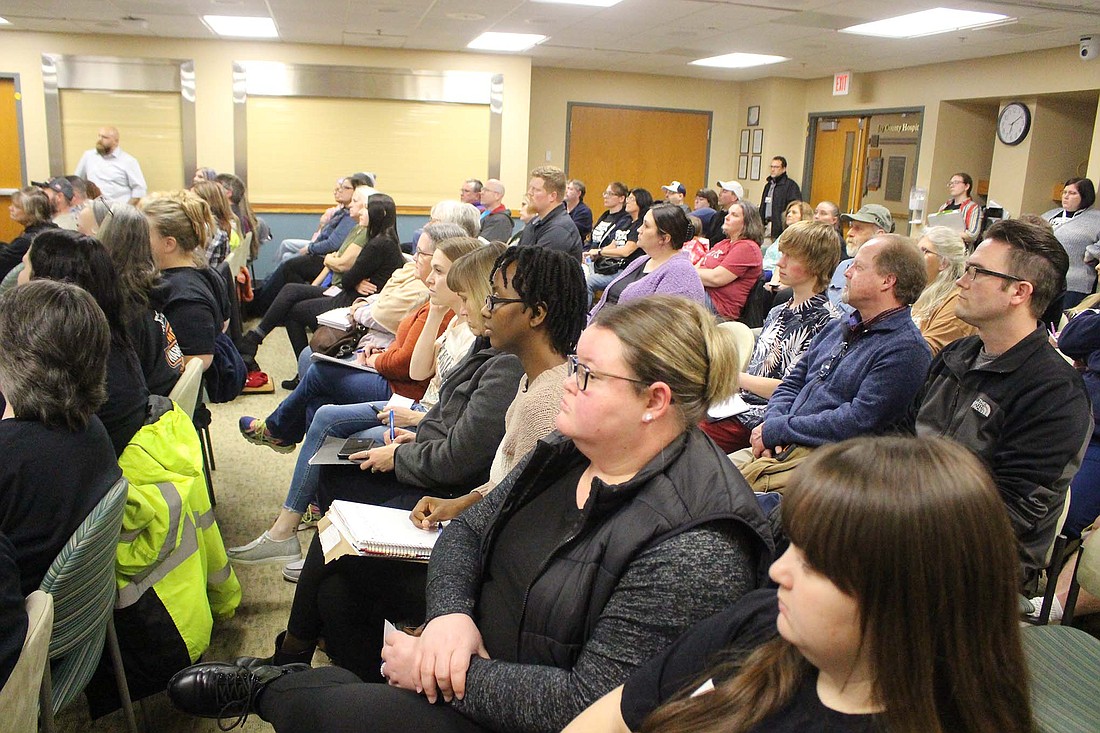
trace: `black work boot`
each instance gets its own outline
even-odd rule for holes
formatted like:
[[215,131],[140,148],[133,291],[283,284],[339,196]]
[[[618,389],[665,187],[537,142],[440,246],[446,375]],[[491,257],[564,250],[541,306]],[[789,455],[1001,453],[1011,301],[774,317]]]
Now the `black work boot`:
[[286,674],[310,670],[308,665],[294,664],[283,666],[259,666],[251,668],[225,663],[215,662],[195,664],[182,670],[172,677],[167,686],[168,696],[178,710],[195,716],[207,718],[237,718],[226,730],[244,723],[250,713],[256,712],[257,699],[268,683]]

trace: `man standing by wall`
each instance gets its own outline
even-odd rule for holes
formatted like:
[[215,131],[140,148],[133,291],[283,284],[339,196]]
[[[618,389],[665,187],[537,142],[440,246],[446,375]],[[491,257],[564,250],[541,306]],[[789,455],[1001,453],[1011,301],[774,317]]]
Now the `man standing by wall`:
[[146,182],[137,160],[119,147],[119,132],[116,127],[108,126],[99,130],[95,149],[85,151],[75,170],[75,174],[95,183],[100,189],[104,197],[111,202],[127,201],[135,205],[147,192]]
[[773,241],[779,237],[785,227],[784,214],[786,208],[790,202],[801,200],[801,192],[797,183],[788,177],[786,172],[787,166],[787,159],[782,156],[775,156],[770,163],[770,174],[762,194],[760,210],[765,226],[765,236],[770,237]]

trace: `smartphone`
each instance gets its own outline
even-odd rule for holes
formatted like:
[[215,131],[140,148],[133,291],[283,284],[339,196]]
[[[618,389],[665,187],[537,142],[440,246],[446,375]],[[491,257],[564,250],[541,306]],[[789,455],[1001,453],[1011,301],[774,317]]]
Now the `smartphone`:
[[342,459],[348,459],[352,454],[363,451],[368,450],[377,446],[377,442],[373,439],[352,437],[347,439],[338,452],[338,457]]

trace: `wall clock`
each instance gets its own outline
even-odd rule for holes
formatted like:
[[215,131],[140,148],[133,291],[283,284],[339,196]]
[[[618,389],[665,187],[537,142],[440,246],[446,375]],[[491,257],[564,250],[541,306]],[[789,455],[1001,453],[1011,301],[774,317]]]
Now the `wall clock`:
[[1030,129],[1031,121],[1031,113],[1026,104],[1019,102],[1010,102],[999,112],[997,124],[997,135],[1001,142],[1007,145],[1017,145],[1025,139]]

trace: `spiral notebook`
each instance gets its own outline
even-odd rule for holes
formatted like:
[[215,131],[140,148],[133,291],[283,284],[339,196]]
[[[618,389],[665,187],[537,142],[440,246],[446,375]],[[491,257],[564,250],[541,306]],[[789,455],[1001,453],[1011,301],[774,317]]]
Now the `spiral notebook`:
[[428,560],[440,531],[427,531],[418,528],[411,523],[408,511],[335,499],[325,517],[329,526],[323,528],[319,523],[320,539],[326,560],[344,541],[356,555],[379,556],[424,561]]

